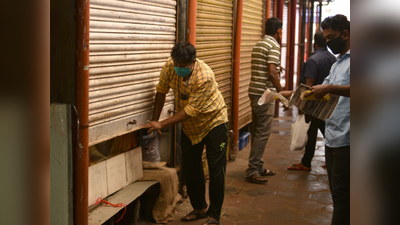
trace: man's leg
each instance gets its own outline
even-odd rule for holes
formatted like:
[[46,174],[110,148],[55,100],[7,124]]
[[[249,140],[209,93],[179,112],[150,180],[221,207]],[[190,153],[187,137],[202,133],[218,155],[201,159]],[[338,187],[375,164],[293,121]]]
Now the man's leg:
[[326,126],[325,121],[319,120],[318,127],[322,134],[325,139],[325,128]]
[[228,141],[228,133],[227,124],[221,124],[210,131],[208,135],[204,138],[206,146],[207,151],[207,158],[210,176],[209,191],[210,205],[207,214],[210,217],[218,221],[220,220],[221,210],[224,199],[225,182],[226,160],[226,153]]
[[184,178],[191,204],[194,210],[202,210],[207,208],[207,205],[205,197],[205,183],[203,167],[202,160],[202,155],[204,147],[203,141],[196,145],[192,145],[190,140],[182,130],[181,140],[182,156],[182,170]]
[[311,162],[314,156],[315,152],[316,143],[318,131],[318,129],[320,126],[320,122],[324,122],[320,120],[313,117],[309,115],[305,114],[305,118],[307,123],[309,122],[311,123],[307,132],[308,139],[307,143],[305,147],[305,151],[302,159],[301,162],[305,167],[311,168]]
[[[325,121],[320,120],[319,126],[319,130],[320,130],[325,140],[325,128],[326,126]],[[326,168],[326,164],[323,164],[322,167]]]
[[332,225],[345,225],[350,224],[350,146],[337,148],[330,148],[326,146],[325,148],[327,157],[326,162],[328,173],[330,186],[334,208],[332,219]]
[[251,144],[251,150],[249,158],[249,166],[246,171],[246,175],[249,176],[257,172],[262,169],[264,162],[262,160],[266,145],[271,132],[272,122],[275,110],[275,102],[271,102],[260,106],[258,103],[259,96],[250,95],[251,104],[252,110],[252,121]]
[[327,146],[325,146],[325,160],[327,172],[329,184],[330,190],[332,194],[332,176],[332,170],[333,158],[333,154],[332,149]]

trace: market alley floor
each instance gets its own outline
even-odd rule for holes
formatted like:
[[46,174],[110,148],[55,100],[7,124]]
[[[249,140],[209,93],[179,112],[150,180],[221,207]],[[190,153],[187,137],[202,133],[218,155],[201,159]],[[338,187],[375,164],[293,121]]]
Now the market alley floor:
[[[300,161],[304,151],[291,151],[289,147],[291,123],[295,121],[297,108],[285,112],[280,109],[279,116],[273,120],[272,134],[268,142],[264,157],[265,167],[275,172],[276,176],[269,176],[267,184],[256,184],[247,182],[244,177],[251,144],[249,143],[245,148],[238,152],[235,160],[227,163],[225,199],[222,209],[221,225],[238,225],[242,224],[263,225],[278,225],[310,224],[321,225],[330,224],[331,217],[333,209],[326,169],[320,166],[325,165],[324,154],[324,142],[321,133],[319,133],[317,143],[317,149],[312,164],[312,171],[295,171],[287,170],[287,167]],[[168,225],[180,224],[191,225],[201,225],[206,219],[189,222],[183,222],[180,218],[192,210],[189,200],[186,197],[182,202],[176,206],[176,212],[174,215],[174,220],[168,223]]]

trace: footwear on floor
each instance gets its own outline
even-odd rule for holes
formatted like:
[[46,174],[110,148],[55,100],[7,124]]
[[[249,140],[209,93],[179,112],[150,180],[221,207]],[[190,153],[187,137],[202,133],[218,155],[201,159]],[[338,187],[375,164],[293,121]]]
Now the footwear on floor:
[[263,184],[267,182],[268,181],[265,177],[261,176],[258,172],[256,173],[255,173],[249,176],[246,176],[245,179],[250,182],[254,183]]
[[277,174],[272,171],[268,169],[263,168],[265,169],[261,172],[260,173],[261,176],[268,176],[275,175]]
[[194,211],[192,211],[188,214],[182,217],[182,221],[192,221],[200,219],[207,218],[206,214],[205,212],[201,212],[193,210]]
[[205,225],[215,224],[219,225],[219,221],[215,220],[211,218],[208,218],[205,223],[202,224]]
[[286,169],[291,170],[296,170],[309,171],[312,169],[308,167],[307,167],[300,163],[296,164],[294,164]]

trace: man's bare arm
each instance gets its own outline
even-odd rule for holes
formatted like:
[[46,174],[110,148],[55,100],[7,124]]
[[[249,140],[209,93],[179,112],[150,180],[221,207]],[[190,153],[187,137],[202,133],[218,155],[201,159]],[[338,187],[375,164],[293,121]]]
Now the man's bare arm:
[[314,85],[315,79],[311,78],[306,78],[305,86],[306,85],[310,87]]
[[161,135],[161,129],[181,122],[187,119],[192,118],[183,110],[179,112],[175,114],[175,115],[160,122],[156,121],[151,121],[141,127],[144,128],[148,128],[150,129],[146,132],[150,133],[154,130],[157,130]]
[[267,64],[268,66],[268,73],[270,77],[270,79],[275,88],[276,88],[277,92],[281,92],[283,89],[280,83],[279,76],[278,78],[276,67],[278,66],[275,64]]
[[155,97],[153,113],[151,121],[158,121],[161,113],[162,108],[163,108],[166,96],[166,94],[164,94],[157,92]]

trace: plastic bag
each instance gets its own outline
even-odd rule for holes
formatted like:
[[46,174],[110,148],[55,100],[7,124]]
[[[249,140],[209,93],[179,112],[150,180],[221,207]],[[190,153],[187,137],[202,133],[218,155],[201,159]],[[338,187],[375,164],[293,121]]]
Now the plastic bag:
[[290,105],[289,101],[284,97],[280,94],[274,91],[271,91],[268,87],[258,101],[258,105],[262,105],[279,99],[285,106],[285,107],[289,107]]
[[142,155],[142,160],[145,161],[149,162],[156,163],[160,162],[159,144],[158,137],[158,133],[153,131],[153,133],[151,134],[145,135],[143,136]]
[[291,124],[291,132],[290,149],[293,150],[303,150],[307,143],[308,137],[307,132],[311,123],[306,123],[304,114],[299,114],[301,115],[298,115],[296,120],[295,123]]

